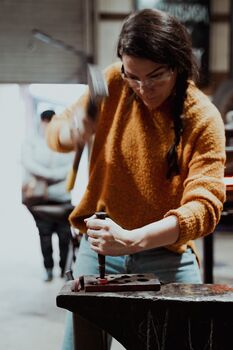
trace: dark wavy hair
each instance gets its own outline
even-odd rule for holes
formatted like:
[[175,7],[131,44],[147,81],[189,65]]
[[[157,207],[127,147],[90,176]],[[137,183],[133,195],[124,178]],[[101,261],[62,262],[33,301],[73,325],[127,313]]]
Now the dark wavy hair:
[[198,68],[197,63],[192,51],[192,45],[190,36],[185,27],[174,17],[165,12],[153,9],[144,9],[133,13],[125,20],[119,38],[117,48],[117,54],[120,59],[124,55],[140,58],[148,59],[157,63],[166,65],[173,69],[177,69],[177,76],[173,100],[174,137],[174,141],[167,153],[167,164],[168,162],[167,179],[175,175],[179,174],[179,169],[177,151],[177,147],[179,143],[183,129],[182,116],[185,98],[188,85],[188,79],[198,81]]
[[43,111],[40,115],[41,121],[50,122],[53,116],[54,114],[55,116],[55,111],[53,110],[47,110]]

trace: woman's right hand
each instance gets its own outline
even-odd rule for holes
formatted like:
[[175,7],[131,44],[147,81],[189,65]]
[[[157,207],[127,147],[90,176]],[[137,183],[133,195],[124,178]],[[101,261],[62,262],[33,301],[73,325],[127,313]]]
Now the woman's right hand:
[[73,113],[69,124],[67,123],[60,129],[59,140],[61,144],[71,148],[75,149],[79,146],[83,146],[87,143],[91,136],[91,135],[95,133],[96,123],[94,120],[88,117],[83,109],[79,107]]
[[88,141],[91,135],[95,134],[96,121],[91,118],[87,115],[83,109],[79,108],[80,109],[76,110],[72,117],[71,126],[71,134],[72,140],[74,145],[80,144],[81,145],[85,145]]

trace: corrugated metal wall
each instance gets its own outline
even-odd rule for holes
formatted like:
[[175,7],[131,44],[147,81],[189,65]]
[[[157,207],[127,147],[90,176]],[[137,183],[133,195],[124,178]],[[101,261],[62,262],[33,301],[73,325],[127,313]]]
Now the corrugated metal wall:
[[[56,83],[85,82],[85,76],[82,61],[72,50],[72,46],[90,56],[95,56],[93,33],[94,29],[94,0],[0,0],[0,83],[10,82],[25,83]],[[36,29],[47,34],[49,39],[47,43],[35,37],[32,31]],[[56,45],[56,40],[61,41],[61,45]],[[51,37],[55,39],[55,43],[52,43]],[[62,48],[62,42],[64,42],[64,48]]]

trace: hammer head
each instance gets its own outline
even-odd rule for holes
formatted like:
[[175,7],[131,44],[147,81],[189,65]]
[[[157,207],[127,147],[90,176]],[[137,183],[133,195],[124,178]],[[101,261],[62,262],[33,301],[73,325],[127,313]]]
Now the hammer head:
[[88,84],[90,93],[91,100],[95,103],[99,101],[105,97],[108,96],[108,87],[104,76],[101,70],[97,65],[89,64],[88,67],[88,72],[87,76],[88,80]]
[[100,102],[104,97],[108,96],[108,87],[104,76],[102,72],[99,67],[95,65],[89,64],[88,66],[88,70],[87,74],[89,90],[90,94],[90,99],[87,108],[87,113],[91,119],[95,120],[98,113],[98,102]]

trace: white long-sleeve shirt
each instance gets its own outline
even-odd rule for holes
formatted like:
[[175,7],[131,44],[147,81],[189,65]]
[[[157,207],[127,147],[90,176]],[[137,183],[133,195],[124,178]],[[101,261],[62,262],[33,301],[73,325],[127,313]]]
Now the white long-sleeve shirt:
[[46,179],[48,182],[48,200],[52,200],[56,201],[63,202],[70,200],[70,193],[66,191],[66,178],[69,171],[72,166],[74,156],[73,152],[64,154],[64,153],[55,152],[48,147],[46,142],[44,138],[36,135],[26,139],[22,146],[22,154],[23,176],[23,184],[27,183],[31,175],[42,178]]

